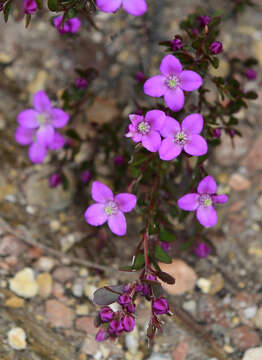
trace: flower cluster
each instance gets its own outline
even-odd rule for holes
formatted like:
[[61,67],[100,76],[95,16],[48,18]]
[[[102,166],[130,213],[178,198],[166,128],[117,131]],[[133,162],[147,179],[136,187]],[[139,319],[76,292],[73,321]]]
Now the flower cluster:
[[15,134],[16,141],[20,144],[26,146],[30,145],[29,150],[29,158],[34,163],[42,163],[49,150],[57,150],[63,147],[65,143],[64,137],[55,130],[63,127],[69,122],[69,116],[67,113],[60,109],[52,107],[51,102],[47,95],[44,91],[38,91],[33,98],[34,109],[27,109],[19,113],[17,120],[19,125]]
[[116,11],[122,6],[125,11],[134,16],[140,16],[144,14],[147,10],[147,5],[145,0],[96,0],[96,4],[99,10],[103,11],[104,12],[111,13]]
[[54,17],[53,23],[56,28],[60,34],[70,33],[72,34],[77,32],[81,26],[81,21],[76,17],[69,19],[63,22],[63,16],[59,16],[55,18]]

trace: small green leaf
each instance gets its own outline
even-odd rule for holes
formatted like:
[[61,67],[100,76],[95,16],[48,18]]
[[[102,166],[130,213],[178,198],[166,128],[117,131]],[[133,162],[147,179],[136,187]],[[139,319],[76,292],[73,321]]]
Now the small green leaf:
[[43,5],[43,0],[36,0],[37,5],[39,9],[42,9]]
[[59,6],[58,0],[48,0],[48,6],[49,10],[53,11],[54,12],[58,11],[58,4]]
[[81,139],[77,132],[73,129],[69,129],[66,131],[66,135],[73,139],[80,141],[81,141]]
[[31,14],[26,14],[26,21],[25,26],[27,29],[31,21]]
[[175,240],[175,236],[174,234],[170,232],[165,229],[161,229],[160,232],[160,240],[164,242],[173,242]]
[[164,263],[171,263],[172,261],[171,257],[164,251],[160,245],[156,245],[155,248],[154,254],[156,259]]
[[156,274],[158,278],[159,278],[163,281],[168,284],[175,284],[175,280],[172,276],[167,273],[162,271],[158,271]]
[[244,92],[244,97],[247,99],[253,99],[251,100],[257,99],[258,96],[256,92],[254,91],[249,91],[245,93]]
[[212,65],[216,70],[219,66],[219,61],[218,57],[212,57],[214,58],[210,59]]
[[139,270],[144,267],[145,261],[144,256],[140,251],[136,256],[132,268],[136,270]]
[[6,23],[7,22],[9,17],[12,5],[12,3],[10,0],[5,6],[3,11],[4,15],[4,19]]

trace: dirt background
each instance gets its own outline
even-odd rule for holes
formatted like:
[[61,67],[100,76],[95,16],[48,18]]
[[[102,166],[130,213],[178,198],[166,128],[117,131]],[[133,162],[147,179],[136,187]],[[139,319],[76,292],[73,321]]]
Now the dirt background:
[[[51,25],[51,15],[43,11],[34,17],[29,29],[25,29],[23,22],[15,22],[11,18],[6,26],[0,19],[0,157],[1,161],[0,190],[0,360],[116,359],[185,360],[242,360],[246,350],[262,346],[262,156],[262,100],[262,19],[261,2],[257,1],[258,8],[248,8],[241,16],[228,15],[232,1],[176,0],[150,1],[148,14],[140,18],[134,18],[121,11],[115,15],[97,14],[95,20],[99,30],[93,29],[85,19],[78,37],[61,37]],[[136,330],[124,337],[116,344],[109,343],[97,344],[94,339],[95,330],[92,324],[96,309],[92,302],[92,294],[96,287],[130,280],[129,275],[112,270],[128,263],[136,240],[136,235],[130,225],[126,239],[108,238],[102,230],[99,234],[99,242],[94,236],[93,230],[84,222],[83,213],[89,202],[89,187],[81,189],[81,197],[75,192],[76,182],[69,168],[69,189],[65,192],[61,187],[49,189],[47,177],[53,170],[47,159],[44,165],[33,166],[27,160],[26,150],[15,143],[13,136],[18,112],[30,106],[32,96],[38,89],[45,89],[52,98],[59,98],[61,90],[74,80],[74,67],[95,66],[101,75],[92,87],[99,95],[98,105],[91,113],[89,108],[80,109],[95,121],[111,120],[121,112],[124,116],[135,109],[135,86],[134,75],[137,71],[147,69],[147,74],[154,74],[164,51],[157,43],[179,32],[179,22],[199,5],[210,11],[219,10],[226,15],[222,27],[221,40],[225,48],[217,74],[228,75],[228,57],[237,56],[244,59],[251,55],[259,60],[257,80],[246,83],[246,89],[258,91],[259,97],[237,115],[244,138],[236,138],[234,148],[227,137],[214,155],[211,170],[222,190],[229,194],[230,200],[219,212],[219,225],[208,232],[214,251],[207,259],[199,260],[190,252],[173,255],[183,259],[184,263],[175,263],[168,269],[176,274],[182,268],[186,274],[183,281],[195,284],[192,290],[174,296],[174,288],[169,295],[175,318],[166,318],[163,333],[158,335],[152,347],[148,349],[145,337],[145,319],[150,317],[149,305],[142,302],[139,306]],[[36,279],[27,280],[32,287],[38,285],[38,293],[30,299],[16,296],[9,288],[10,279],[23,268],[31,268]],[[27,348],[22,351],[13,350],[7,340],[7,331],[16,326],[23,328],[27,336]],[[112,164],[108,164],[105,172],[112,170]],[[262,360],[262,356],[244,359]],[[100,264],[95,271],[92,262]]]

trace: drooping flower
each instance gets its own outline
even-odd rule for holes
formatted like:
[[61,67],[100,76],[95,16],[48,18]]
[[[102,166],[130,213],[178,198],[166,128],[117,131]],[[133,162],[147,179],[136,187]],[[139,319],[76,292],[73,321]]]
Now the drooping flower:
[[125,315],[122,321],[123,326],[125,331],[128,332],[134,331],[133,330],[135,326],[135,320],[133,316],[129,315]]
[[92,178],[92,174],[91,173],[89,170],[86,170],[82,172],[81,175],[80,180],[81,178],[82,183],[87,184],[89,183]]
[[203,118],[201,114],[191,114],[184,119],[181,124],[176,120],[168,116],[166,118],[165,125],[160,132],[165,139],[163,140],[159,149],[159,155],[162,160],[171,160],[177,157],[183,150],[187,153],[194,156],[199,156],[203,155],[207,152],[208,148],[206,141],[203,137],[199,135],[201,133],[203,126]]
[[165,314],[169,312],[169,306],[167,300],[163,297],[156,299],[153,301],[152,308],[153,312],[157,315]]
[[96,0],[96,4],[99,10],[109,13],[117,11],[121,6],[122,6],[125,11],[134,16],[140,16],[144,14],[147,10],[147,5],[145,0]]
[[159,132],[162,128],[165,122],[166,116],[164,112],[159,110],[152,110],[147,112],[145,116],[133,114],[129,115],[129,118],[131,122],[128,129],[129,130],[125,137],[131,137],[134,142],[141,142],[143,147],[152,152],[157,152],[161,144],[161,137]]
[[198,220],[204,227],[208,228],[214,226],[217,222],[217,214],[215,209],[214,204],[219,203],[225,203],[228,199],[227,195],[216,195],[217,185],[213,177],[207,176],[202,179],[197,188],[197,193],[190,193],[185,195],[178,200],[178,206],[182,209],[186,211],[196,211],[196,215]]
[[37,9],[37,5],[35,0],[24,0],[23,7],[24,5],[24,12],[27,14],[33,14]]
[[217,128],[213,130],[213,136],[216,138],[220,138],[221,136],[221,129],[219,128]]
[[100,329],[97,334],[96,337],[96,341],[100,342],[104,341],[109,337],[109,333],[104,329]]
[[79,89],[85,89],[87,85],[87,80],[84,78],[80,78],[82,77],[78,78],[75,80],[75,86]]
[[197,244],[194,248],[194,253],[200,258],[205,258],[211,253],[211,249],[209,245],[204,242],[201,242]]
[[35,134],[36,142],[40,145],[45,147],[52,146],[53,143],[59,139],[55,135],[55,128],[61,128],[65,126],[69,120],[69,115],[62,110],[57,108],[53,108],[49,99],[47,95],[44,91],[39,91],[34,94],[33,101],[34,109],[28,109],[23,111],[19,113],[17,120],[20,126],[27,129],[34,130]]
[[221,42],[219,41],[214,41],[214,43],[213,41],[209,47],[209,49],[211,53],[216,55],[222,52],[223,50],[223,46]]
[[124,156],[120,155],[116,155],[118,156],[115,156],[114,161],[115,165],[120,166],[124,165],[125,161],[125,160]]
[[54,25],[57,29],[60,34],[71,33],[76,33],[79,29],[81,26],[81,21],[76,17],[66,20],[63,25],[63,17],[62,15],[55,18],[54,17],[53,23]]
[[171,50],[174,51],[176,51],[182,49],[183,45],[182,40],[180,38],[176,37],[174,39],[170,41]]
[[51,188],[55,188],[56,187],[62,183],[62,178],[60,174],[58,173],[53,173],[49,178],[49,184]]
[[204,26],[208,25],[210,21],[210,17],[208,16],[200,16],[198,19],[198,21],[199,25],[204,27]]
[[253,69],[248,69],[247,71],[246,69],[245,75],[247,78],[247,79],[251,80],[255,80],[257,76],[257,72]]
[[122,322],[119,320],[112,320],[110,323],[109,328],[108,330],[110,334],[117,336],[119,336],[124,329]]
[[168,55],[163,58],[161,63],[160,68],[161,75],[157,75],[150,78],[145,82],[144,87],[144,92],[148,95],[154,97],[162,97],[163,95],[166,104],[170,109],[174,111],[178,111],[182,109],[184,105],[184,91],[193,91],[198,89],[202,84],[202,79],[200,75],[193,71],[189,70],[183,70],[182,65],[176,57],[172,55]]
[[138,72],[137,72],[135,76],[136,80],[140,83],[144,83],[146,79],[146,77],[144,73],[140,71]]
[[126,222],[125,218],[124,213],[132,211],[136,205],[136,196],[132,194],[128,193],[121,193],[115,196],[113,194],[110,188],[104,184],[98,181],[94,181],[92,185],[92,189],[91,191],[93,200],[97,202],[96,203],[88,207],[85,213],[85,218],[88,223],[93,226],[98,226],[103,224],[107,222],[110,229],[113,233],[119,236],[122,236],[126,234]]
[[112,309],[108,306],[105,306],[104,308],[100,310],[99,315],[102,321],[105,322],[111,321],[113,319],[114,313]]

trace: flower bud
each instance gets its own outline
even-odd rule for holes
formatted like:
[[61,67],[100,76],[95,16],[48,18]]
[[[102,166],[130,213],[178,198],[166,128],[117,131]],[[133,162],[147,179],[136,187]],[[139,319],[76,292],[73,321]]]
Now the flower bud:
[[164,242],[160,242],[162,243],[160,244],[162,248],[165,252],[169,252],[170,251],[172,247],[171,243]]
[[204,242],[200,242],[200,243],[196,245],[194,249],[194,253],[200,258],[205,258],[211,253],[211,249],[210,246],[209,246],[205,243]]
[[104,308],[100,310],[99,315],[102,321],[107,322],[112,320],[114,315],[114,313],[112,309],[108,306],[104,307]]
[[257,72],[256,71],[252,69],[247,69],[249,70],[246,70],[245,74],[247,78],[247,79],[251,80],[255,80],[257,76]]
[[118,300],[118,303],[123,306],[126,306],[131,303],[131,299],[130,296],[124,293],[124,294],[121,295]]
[[131,303],[129,305],[128,303],[127,309],[129,313],[135,313],[136,309],[136,308],[135,304]]
[[109,337],[109,335],[106,330],[102,329],[100,329],[97,334],[96,337],[96,341],[101,342],[105,340]]
[[87,184],[89,183],[92,178],[92,174],[91,173],[89,170],[86,170],[82,172],[81,175],[80,180],[81,178],[82,183]]
[[121,321],[116,320],[112,320],[110,323],[109,330],[108,330],[110,334],[114,335],[119,336],[120,334],[124,329],[124,328]]
[[75,86],[79,89],[85,89],[87,85],[87,80],[84,78],[77,78],[75,81]]
[[183,45],[182,40],[180,38],[176,37],[176,38],[170,41],[171,50],[174,51],[176,51],[182,49]]
[[199,25],[204,27],[204,26],[208,25],[210,21],[210,17],[208,16],[200,16],[198,19]]
[[114,161],[115,164],[119,166],[122,166],[125,162],[125,158],[123,156],[119,155],[117,156],[115,156]]
[[135,77],[138,82],[140,83],[144,83],[146,80],[147,79],[144,73],[142,72],[137,72]]
[[155,299],[153,302],[152,308],[154,313],[158,315],[160,314],[164,314],[168,313],[169,309],[169,307],[168,303],[166,299],[162,297],[162,298]]
[[219,41],[214,41],[214,43],[213,41],[209,47],[209,51],[210,50],[212,54],[218,54],[222,52],[223,50],[223,46],[221,42]]
[[221,136],[221,129],[217,128],[213,130],[213,136],[216,138],[220,138]]
[[51,188],[55,188],[56,187],[62,183],[62,179],[60,174],[56,173],[53,173],[49,178],[49,185]]
[[130,315],[125,315],[125,316],[122,322],[123,324],[124,329],[126,332],[130,332],[134,329],[135,323],[135,319]]

